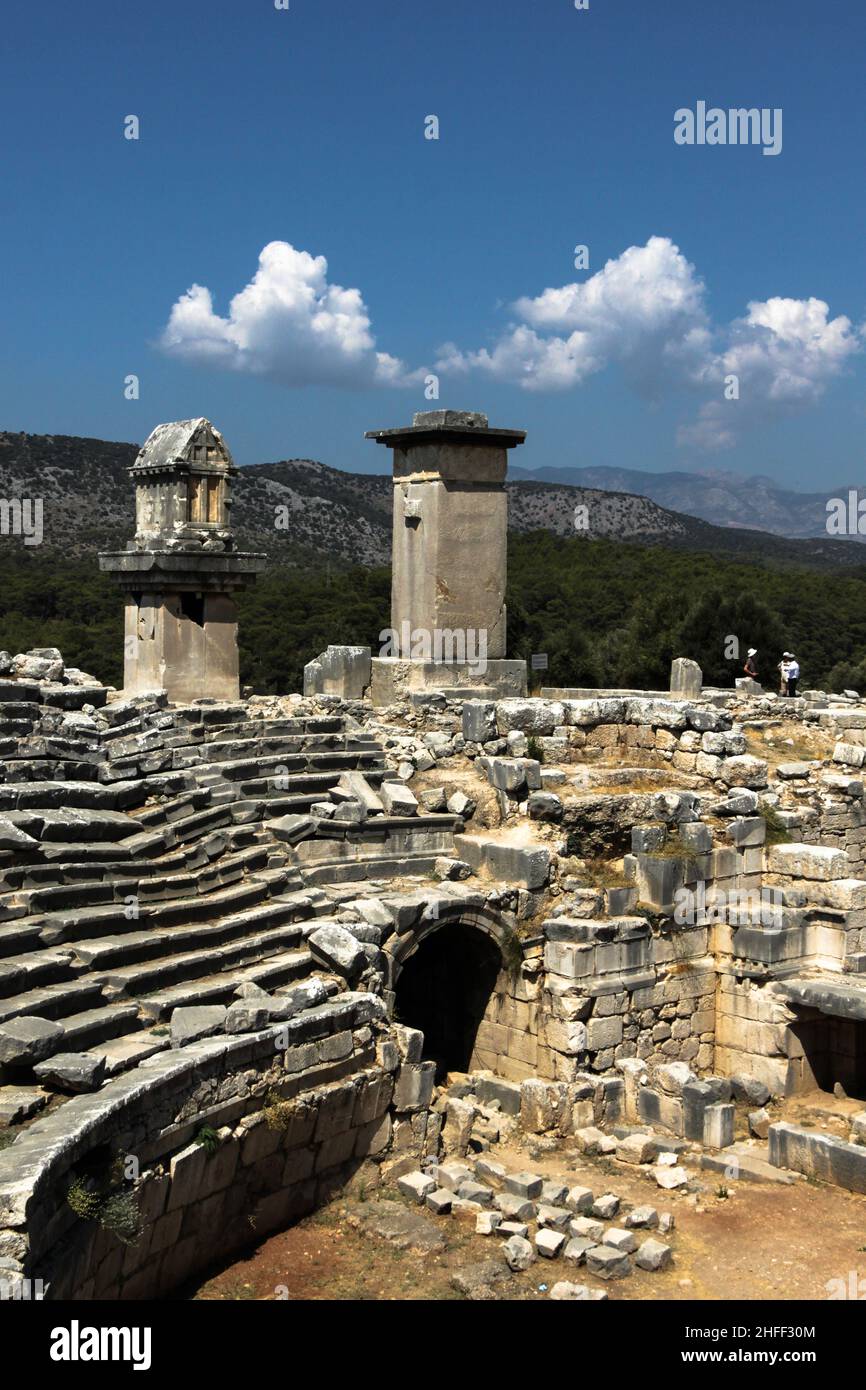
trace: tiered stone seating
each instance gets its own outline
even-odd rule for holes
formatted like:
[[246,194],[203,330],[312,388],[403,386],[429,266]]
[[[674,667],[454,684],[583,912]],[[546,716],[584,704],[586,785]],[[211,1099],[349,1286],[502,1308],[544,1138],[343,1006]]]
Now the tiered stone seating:
[[376,815],[356,823],[339,823],[309,810],[330,798],[344,772],[361,773],[373,798],[387,776],[383,751],[375,740],[341,717],[250,719],[246,704],[200,705],[168,710],[158,700],[118,701],[100,711],[99,725],[85,714],[69,723],[28,690],[28,699],[9,699],[8,683],[0,683],[0,1088],[10,1114],[8,1087],[33,1087],[39,1064],[68,1053],[83,1059],[67,1089],[96,1085],[171,1045],[170,1018],[177,1007],[230,1003],[245,984],[280,994],[316,969],[305,939],[334,906],[319,884],[430,873],[437,857],[453,854],[454,815]]

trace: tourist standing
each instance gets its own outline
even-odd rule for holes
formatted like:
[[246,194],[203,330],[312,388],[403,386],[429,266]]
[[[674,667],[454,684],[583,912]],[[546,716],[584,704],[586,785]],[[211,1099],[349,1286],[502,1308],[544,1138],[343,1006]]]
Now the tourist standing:
[[791,698],[795,698],[797,693],[797,684],[800,674],[800,667],[795,656],[789,653],[788,656],[786,680],[787,680],[787,695]]
[[758,681],[758,670],[755,659],[757,653],[757,649],[749,648],[747,654],[747,658],[743,668],[745,674],[753,680]]
[[787,695],[788,665],[790,654],[786,652],[782,655],[782,659],[778,665],[778,669],[780,674],[780,686],[779,691],[780,695]]

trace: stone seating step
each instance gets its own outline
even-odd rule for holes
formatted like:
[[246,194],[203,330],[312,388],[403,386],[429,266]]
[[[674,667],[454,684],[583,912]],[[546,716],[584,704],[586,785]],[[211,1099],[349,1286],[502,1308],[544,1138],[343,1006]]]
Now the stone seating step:
[[167,1033],[158,1035],[151,1028],[143,1027],[137,1032],[128,1033],[101,1041],[86,1050],[105,1060],[107,1078],[113,1077],[138,1065],[138,1063],[170,1047],[170,1037]]
[[124,813],[106,809],[62,807],[4,812],[4,817],[20,830],[42,843],[51,842],[68,843],[78,837],[91,843],[101,840],[117,842],[136,834],[140,828],[137,819]]
[[[297,914],[293,904],[268,902],[263,908],[203,923],[132,932],[75,942],[74,957],[88,969],[97,972],[112,971],[121,966],[170,959],[174,952],[189,953],[199,950],[208,950],[253,934],[263,927],[293,926]],[[298,945],[303,938],[299,926],[280,933],[283,946]]]
[[238,986],[243,983],[253,982],[270,991],[299,980],[311,973],[314,963],[310,952],[303,949],[281,953],[276,952],[270,957],[246,963],[227,963],[224,969],[167,985],[138,996],[136,1001],[146,1017],[155,1022],[168,1019],[175,1007],[215,1003],[227,1003],[231,1001]]
[[382,767],[373,767],[361,762],[323,771],[309,771],[290,774],[280,779],[282,785],[277,787],[273,776],[250,779],[238,783],[241,798],[265,797],[270,801],[288,794],[306,797],[310,800],[327,799],[330,788],[336,785],[342,772],[356,770],[362,772],[372,786],[377,787],[385,777],[386,769]]
[[138,924],[146,923],[148,927],[177,926],[204,919],[216,920],[223,913],[254,906],[270,893],[271,884],[260,876],[205,893],[143,905],[137,917],[130,918],[128,906],[123,901],[86,908],[71,908],[17,919],[0,927],[0,959],[8,970],[17,954],[39,949],[40,945],[53,947],[97,938],[119,931],[124,936]]
[[0,999],[0,1022],[9,1018],[27,1015],[58,1021],[71,1014],[102,1006],[105,1002],[100,981],[96,977],[87,976],[18,993],[7,999]]
[[311,757],[300,754],[271,754],[248,758],[233,758],[218,762],[199,762],[195,769],[197,777],[214,774],[234,783],[276,776],[281,768],[289,776],[335,772],[340,773],[348,769],[354,769],[359,759],[372,770],[384,770],[385,765],[382,753],[374,748],[345,751],[318,753]]
[[5,1005],[18,994],[76,977],[82,973],[81,968],[75,965],[70,950],[46,948],[36,935],[22,936],[7,944],[18,949],[0,959],[0,1001]]
[[139,781],[125,781],[108,784],[77,781],[39,781],[23,783],[0,783],[0,811],[47,807],[86,807],[122,810],[143,804],[148,798],[150,778]]
[[210,803],[210,790],[205,787],[197,787],[189,791],[182,793],[168,802],[146,807],[139,811],[135,818],[141,826],[156,827],[182,819],[188,815],[207,808]]
[[7,758],[0,762],[0,781],[5,783],[20,784],[39,782],[76,781],[99,784],[99,763],[68,759],[52,758],[37,758],[26,755],[22,757]]
[[338,861],[319,863],[304,868],[304,880],[309,885],[349,883],[368,879],[400,877],[429,877],[433,874],[436,862],[442,855],[404,855],[390,859],[386,857],[355,861]]
[[[187,872],[215,861],[226,852],[250,842],[260,833],[254,825],[229,826],[154,859],[97,859],[93,861],[55,861],[12,866],[4,870],[2,879],[9,891],[26,890],[51,886],[116,879],[119,887],[148,877]],[[2,904],[5,896],[0,893],[0,921],[3,917]]]
[[63,1033],[49,1055],[67,1051],[80,1052],[91,1050],[94,1046],[110,1039],[134,1033],[144,1027],[138,1007],[133,1003],[103,1003],[98,1007],[69,1016],[62,1020]]
[[210,742],[198,745],[204,759],[209,763],[219,765],[226,761],[237,760],[240,749],[246,757],[252,759],[263,757],[306,757],[312,754],[340,751],[345,752],[381,752],[381,747],[371,735],[342,735],[317,735],[313,736],[293,735],[254,738],[245,740],[238,738],[225,742]]

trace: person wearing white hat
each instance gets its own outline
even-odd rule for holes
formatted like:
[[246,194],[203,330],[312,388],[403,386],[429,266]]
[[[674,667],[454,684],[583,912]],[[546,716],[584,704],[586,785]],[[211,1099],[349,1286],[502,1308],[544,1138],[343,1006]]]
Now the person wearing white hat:
[[758,681],[758,671],[755,659],[758,649],[750,648],[747,653],[747,659],[743,668],[745,674],[752,679]]
[[792,653],[787,653],[787,663],[786,678],[787,686],[786,693],[788,697],[795,698],[797,693],[797,684],[800,674],[800,668],[796,658]]

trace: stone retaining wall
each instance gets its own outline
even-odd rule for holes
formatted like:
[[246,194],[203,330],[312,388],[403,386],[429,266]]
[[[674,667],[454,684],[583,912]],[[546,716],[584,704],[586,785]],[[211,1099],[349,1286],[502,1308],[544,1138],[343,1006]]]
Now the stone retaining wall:
[[[293,1043],[285,1049],[284,1024],[248,1036],[207,1039],[180,1050],[159,1055],[91,1096],[79,1096],[29,1127],[0,1157],[0,1276],[8,1281],[21,1277],[44,1280],[51,1298],[148,1298],[165,1294],[210,1263],[311,1211],[349,1181],[363,1164],[387,1151],[392,1135],[392,1101],[404,1107],[401,1124],[429,1103],[432,1086],[415,1087],[412,1064],[404,1060],[384,1020],[382,1001],[368,995],[338,996],[339,1012],[311,1010],[292,1021]],[[70,1184],[97,1158],[104,1167],[120,1156],[138,1172],[122,1191],[137,1206],[141,1232],[135,1244],[123,1244],[110,1229],[76,1215],[67,1201]],[[207,1145],[195,1141],[205,1128],[216,1134]]]

